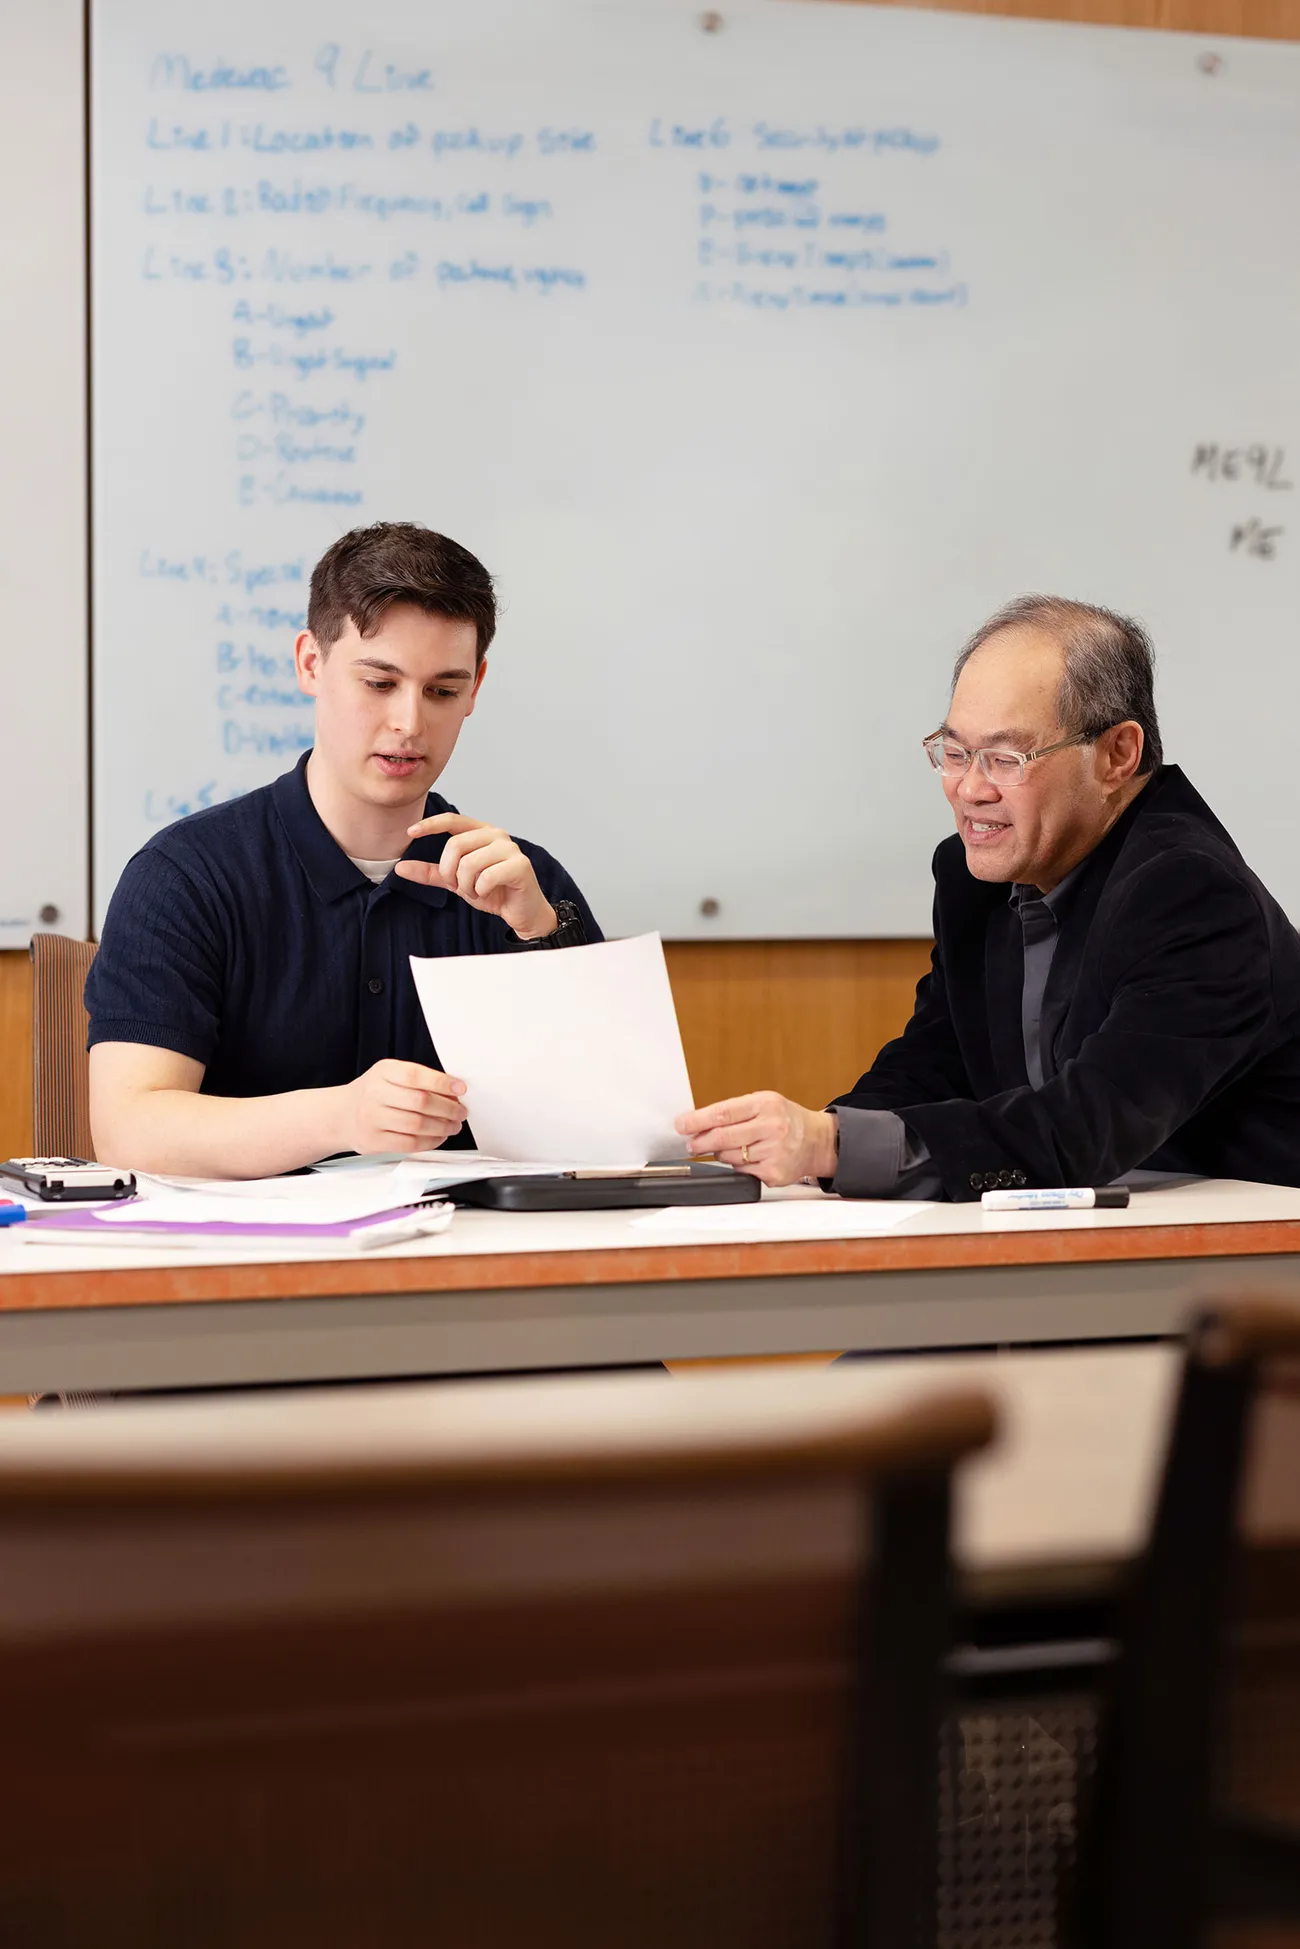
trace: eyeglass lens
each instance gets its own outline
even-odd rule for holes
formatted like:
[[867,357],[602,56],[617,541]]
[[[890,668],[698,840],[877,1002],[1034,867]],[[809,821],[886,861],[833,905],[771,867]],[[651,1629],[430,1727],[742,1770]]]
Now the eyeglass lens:
[[925,747],[934,768],[947,776],[962,776],[976,760],[984,774],[993,782],[999,784],[1017,783],[1023,780],[1026,760],[1020,753],[994,748],[984,748],[973,752],[951,739],[936,739],[927,742]]

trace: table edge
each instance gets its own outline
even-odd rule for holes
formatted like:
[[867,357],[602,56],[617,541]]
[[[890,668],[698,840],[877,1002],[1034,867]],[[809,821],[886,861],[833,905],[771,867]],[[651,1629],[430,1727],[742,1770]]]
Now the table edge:
[[393,1296],[466,1291],[927,1271],[947,1271],[1300,1254],[1300,1221],[1250,1221],[1052,1231],[940,1234],[806,1241],[682,1244],[510,1253],[255,1262],[0,1273],[0,1313],[350,1296]]

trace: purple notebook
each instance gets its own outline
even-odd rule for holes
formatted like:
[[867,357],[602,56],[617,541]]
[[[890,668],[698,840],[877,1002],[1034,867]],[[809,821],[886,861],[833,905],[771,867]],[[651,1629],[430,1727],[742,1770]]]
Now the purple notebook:
[[327,1223],[212,1221],[192,1223],[157,1220],[103,1219],[97,1211],[68,1210],[41,1216],[35,1220],[41,1231],[86,1236],[113,1233],[212,1238],[232,1237],[343,1240],[374,1225],[390,1222],[430,1206],[432,1201],[423,1201],[352,1219]]

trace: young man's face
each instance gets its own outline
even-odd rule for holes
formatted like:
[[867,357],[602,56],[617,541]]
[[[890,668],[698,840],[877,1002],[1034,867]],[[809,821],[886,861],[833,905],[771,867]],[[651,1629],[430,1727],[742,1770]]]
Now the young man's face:
[[350,618],[340,638],[324,653],[309,631],[298,636],[295,653],[300,688],[316,700],[316,754],[344,790],[374,806],[398,806],[420,802],[446,767],[463,723],[473,709],[487,663],[476,664],[476,629],[472,623],[429,614],[404,602],[388,609],[377,632],[363,639]]

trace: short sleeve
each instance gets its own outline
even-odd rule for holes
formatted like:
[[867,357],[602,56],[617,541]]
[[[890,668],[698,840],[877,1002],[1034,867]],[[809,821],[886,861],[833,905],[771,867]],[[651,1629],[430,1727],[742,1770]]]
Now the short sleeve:
[[104,1042],[126,1042],[167,1049],[208,1066],[217,1048],[221,1026],[226,940],[214,896],[157,846],[148,846],[135,855],[124,870],[106,915],[100,947],[87,978],[85,1000],[90,1020],[88,1047]]

